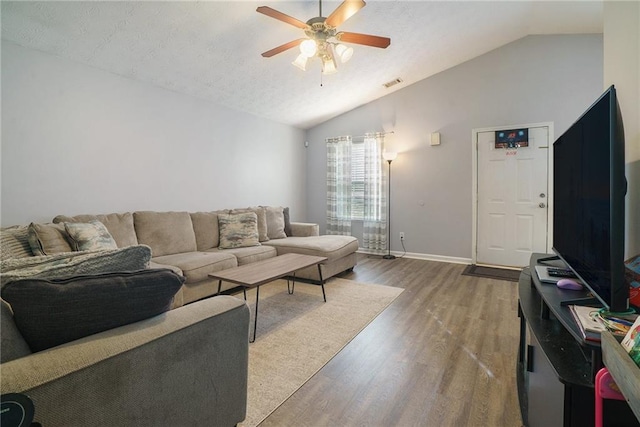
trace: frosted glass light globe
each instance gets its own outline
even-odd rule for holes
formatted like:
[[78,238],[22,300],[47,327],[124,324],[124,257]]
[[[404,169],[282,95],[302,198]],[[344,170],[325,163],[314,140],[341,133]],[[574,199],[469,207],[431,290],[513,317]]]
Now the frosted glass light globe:
[[343,44],[338,44],[335,49],[337,54],[340,59],[342,63],[346,63],[352,57],[353,53],[353,48],[347,46]]
[[301,53],[307,57],[312,57],[316,54],[317,50],[317,46],[315,41],[311,39],[307,39],[300,44],[300,49]]

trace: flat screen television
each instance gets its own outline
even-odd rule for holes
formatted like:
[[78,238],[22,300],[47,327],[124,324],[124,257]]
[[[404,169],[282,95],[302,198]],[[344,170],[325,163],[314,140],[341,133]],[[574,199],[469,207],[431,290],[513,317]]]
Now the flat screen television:
[[616,89],[612,85],[584,113],[571,127],[553,143],[553,250],[586,285],[607,310],[613,312],[626,312],[629,308],[629,288],[624,279],[625,203],[626,187],[624,151],[625,147],[622,118],[616,96]]

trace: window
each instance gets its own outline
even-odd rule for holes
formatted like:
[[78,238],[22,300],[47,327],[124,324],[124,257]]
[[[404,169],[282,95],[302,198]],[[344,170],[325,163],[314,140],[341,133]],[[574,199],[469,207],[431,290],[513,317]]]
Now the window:
[[385,190],[385,171],[382,158],[382,144],[383,138],[378,134],[370,134],[355,143],[350,136],[327,139],[327,188],[328,214],[329,222],[340,223],[341,231],[345,231],[350,227],[345,223],[352,220],[375,221],[385,221],[383,213],[386,205]]
[[360,247],[372,251],[380,251],[385,249],[387,244],[387,224],[386,175],[382,157],[384,134],[368,134],[360,141],[354,143],[349,136],[327,139],[327,234],[351,235],[351,220],[363,221],[363,232]]
[[364,220],[365,198],[365,143],[353,143],[351,151],[351,220]]

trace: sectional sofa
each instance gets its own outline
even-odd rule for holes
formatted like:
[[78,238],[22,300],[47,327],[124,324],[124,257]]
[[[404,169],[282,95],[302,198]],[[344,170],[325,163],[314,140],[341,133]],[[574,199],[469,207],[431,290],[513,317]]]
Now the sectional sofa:
[[[323,256],[328,260],[320,265],[323,280],[356,266],[357,239],[349,236],[319,236],[317,224],[289,222],[287,209],[279,207],[257,207],[209,212],[137,212],[100,215],[58,216],[51,223],[12,227],[1,231],[2,296],[13,305],[0,301],[2,327],[1,380],[4,393],[24,393],[31,397],[35,405],[35,420],[47,426],[174,425],[235,425],[244,419],[246,410],[249,311],[243,300],[228,296],[217,296],[218,282],[207,277],[210,273],[291,252]],[[296,276],[316,283],[321,280],[316,267],[299,271]],[[53,289],[54,297],[36,296],[29,289]],[[157,308],[147,317],[139,313],[155,302]],[[102,323],[90,334],[85,326]]]
[[[185,277],[186,281],[174,301],[174,308],[217,294],[218,282],[207,275],[211,273],[288,253],[298,253],[321,256],[328,259],[320,265],[323,280],[353,268],[357,262],[358,240],[352,236],[320,235],[318,224],[289,222],[288,208],[276,207],[253,207],[244,209],[234,209],[205,212],[165,212],[139,211],[131,213],[115,213],[96,215],[56,216],[51,224],[31,224],[25,232],[32,238],[29,244],[33,253],[39,255],[50,255],[73,251],[73,241],[66,232],[65,224],[98,221],[105,226],[118,248],[140,245],[150,246],[152,253],[150,268],[168,268]],[[242,215],[256,218],[257,234],[243,240],[237,239],[238,233],[231,233],[231,245],[225,237],[225,224],[221,218],[231,218]],[[315,283],[321,281],[316,266],[296,272],[296,277]],[[224,283],[222,290],[228,290],[233,285]],[[25,251],[14,256],[24,256],[31,255]]]

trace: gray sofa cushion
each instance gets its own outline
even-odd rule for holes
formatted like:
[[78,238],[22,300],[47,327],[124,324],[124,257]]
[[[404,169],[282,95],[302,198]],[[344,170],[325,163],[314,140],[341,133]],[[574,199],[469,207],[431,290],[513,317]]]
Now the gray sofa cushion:
[[165,255],[193,252],[197,250],[196,240],[190,214],[187,212],[160,212],[142,211],[133,213],[135,229],[139,243],[151,246],[153,257],[157,257]]
[[4,301],[0,299],[0,328],[1,332],[0,353],[0,363],[4,363],[31,354],[31,350],[19,331],[15,324],[12,311],[9,305]]
[[2,298],[10,304],[13,311],[16,325],[32,351],[36,352],[100,332],[155,316],[170,309],[173,297],[183,284],[183,278],[169,270],[154,270],[148,269],[135,272],[123,272],[89,276],[79,276],[66,279],[27,279],[11,282],[2,288]]
[[121,248],[129,246],[138,245],[138,242],[134,227],[133,214],[129,212],[125,213],[114,213],[103,215],[79,215],[71,217],[62,215],[56,216],[53,220],[54,223],[74,222],[86,223],[95,220],[102,222],[116,242],[118,247]]
[[273,246],[277,249],[278,255],[289,253],[296,253],[327,257],[327,263],[334,261],[357,251],[358,249],[358,241],[355,237],[338,235],[324,235],[320,236],[298,237],[289,237],[285,239],[271,240],[263,244]]
[[231,249],[221,249],[213,248],[206,252],[218,253],[231,254],[237,258],[238,266],[248,264],[277,256],[277,252],[274,247],[262,245],[262,246],[247,247]]
[[160,264],[170,265],[175,266],[181,269],[186,279],[187,284],[193,283],[208,279],[208,274],[237,266],[237,260],[232,254],[224,252],[187,252],[185,253],[167,255],[153,258],[153,262]]
[[216,212],[197,212],[190,214],[196,239],[196,247],[198,251],[205,251],[209,249],[217,247],[219,244],[219,239],[218,216]]

